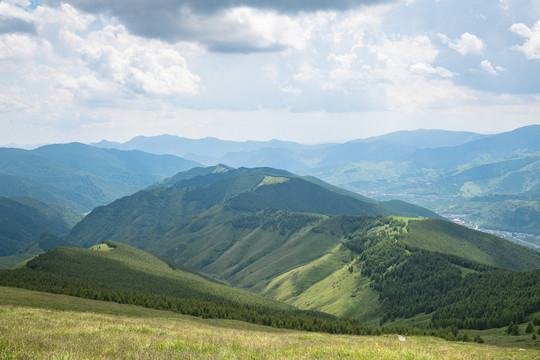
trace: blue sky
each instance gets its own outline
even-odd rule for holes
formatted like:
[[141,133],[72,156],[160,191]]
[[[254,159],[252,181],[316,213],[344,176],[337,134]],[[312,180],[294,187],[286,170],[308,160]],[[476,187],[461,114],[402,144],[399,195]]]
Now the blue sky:
[[0,145],[109,140],[124,141],[138,135],[172,134],[192,138],[211,136],[236,140],[268,140],[274,138],[309,143],[350,140],[406,129],[430,128],[494,133],[540,122],[540,0],[342,0],[332,1],[200,0],[112,1],[100,0],[44,1],[0,0]]

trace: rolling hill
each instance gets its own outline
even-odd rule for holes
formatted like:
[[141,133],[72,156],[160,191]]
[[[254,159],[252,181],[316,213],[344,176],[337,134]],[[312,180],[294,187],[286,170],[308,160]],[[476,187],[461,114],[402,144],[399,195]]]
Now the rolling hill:
[[0,286],[10,286],[99,300],[110,301],[208,318],[216,318],[240,320],[257,324],[285,328],[358,334],[372,332],[357,321],[349,319],[338,319],[330,315],[316,312],[301,311],[291,306],[257,294],[228,286],[184,268],[179,265],[123,244],[108,241],[88,249],[65,247],[59,247],[37,256],[20,267],[10,270],[0,270]]

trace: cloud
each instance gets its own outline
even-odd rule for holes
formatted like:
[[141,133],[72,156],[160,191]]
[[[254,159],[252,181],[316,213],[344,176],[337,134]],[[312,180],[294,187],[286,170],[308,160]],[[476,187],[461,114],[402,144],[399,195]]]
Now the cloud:
[[496,75],[498,73],[506,70],[504,67],[498,66],[493,67],[493,66],[490,61],[486,59],[486,60],[481,61],[480,65],[483,70],[488,73],[492,75]]
[[189,71],[185,60],[176,49],[157,40],[146,40],[129,34],[123,25],[108,25],[102,30],[90,33],[87,38],[83,38],[73,32],[62,30],[60,36],[64,41],[77,55],[82,64],[92,70],[101,78],[107,81],[111,81],[135,93],[142,93],[153,96],[167,96],[177,93],[197,94],[200,90],[200,78]]
[[510,30],[520,36],[526,39],[524,44],[520,46],[516,46],[513,48],[524,53],[528,59],[540,60],[540,21],[537,21],[533,27],[531,28],[522,23],[516,23],[511,26]]
[[[280,0],[276,1],[236,0],[160,0],[156,1],[132,0],[106,1],[68,0],[70,4],[86,12],[111,16],[117,19],[133,33],[146,38],[159,39],[172,43],[180,41],[197,41],[207,46],[211,51],[236,53],[269,52],[279,51],[297,44],[296,34],[305,32],[291,25],[290,15],[296,16],[301,13],[309,12],[337,10],[346,10],[360,6],[387,2],[390,0],[339,0],[333,1],[313,0],[296,1]],[[48,3],[61,4],[61,0],[52,0]]]
[[446,35],[442,34],[437,34],[443,43],[448,45],[451,48],[455,50],[463,56],[472,54],[475,55],[479,55],[483,53],[485,46],[483,41],[473,34],[466,32],[461,35],[459,39],[449,39]]
[[8,33],[6,34],[0,34],[0,60],[7,60],[26,61],[35,57],[36,56],[47,56],[51,50],[50,44],[45,40],[35,38],[24,33]]
[[36,34],[36,29],[34,24],[19,18],[7,17],[0,15],[0,34],[11,33],[21,33]]
[[[150,2],[145,0],[120,0],[116,1],[100,0],[93,1],[83,0],[68,0],[69,3],[86,11],[95,13],[110,12],[115,16],[122,14],[129,16],[160,15],[166,15],[166,13],[176,13],[179,9],[186,8],[198,13],[207,15],[219,12],[223,10],[238,7],[247,7],[265,10],[272,10],[285,13],[312,12],[330,10],[347,10],[364,5],[368,5],[391,2],[393,0],[336,0],[332,1],[320,0],[304,0],[300,1],[280,0],[158,0]],[[50,0],[49,3],[60,3],[60,0]]]

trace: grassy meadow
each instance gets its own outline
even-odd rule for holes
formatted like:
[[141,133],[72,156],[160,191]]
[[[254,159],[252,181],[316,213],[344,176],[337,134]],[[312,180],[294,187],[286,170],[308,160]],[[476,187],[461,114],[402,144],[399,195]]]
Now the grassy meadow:
[[262,359],[481,359],[540,359],[540,348],[500,347],[482,344],[453,342],[431,337],[407,337],[407,341],[399,342],[397,335],[375,336],[345,336],[282,330],[227,320],[207,320],[139,307],[3,287],[0,290],[0,359]]

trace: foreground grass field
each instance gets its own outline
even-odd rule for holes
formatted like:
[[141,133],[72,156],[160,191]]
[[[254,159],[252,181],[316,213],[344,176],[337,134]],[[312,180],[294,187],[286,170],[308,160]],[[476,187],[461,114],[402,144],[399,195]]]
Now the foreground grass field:
[[206,320],[138,307],[1,287],[0,292],[0,359],[327,359],[540,359],[540,349],[507,348],[469,343],[450,342],[432,337],[407,337],[406,341],[400,342],[396,335],[380,336],[348,336],[280,330],[233,321],[217,320]]

